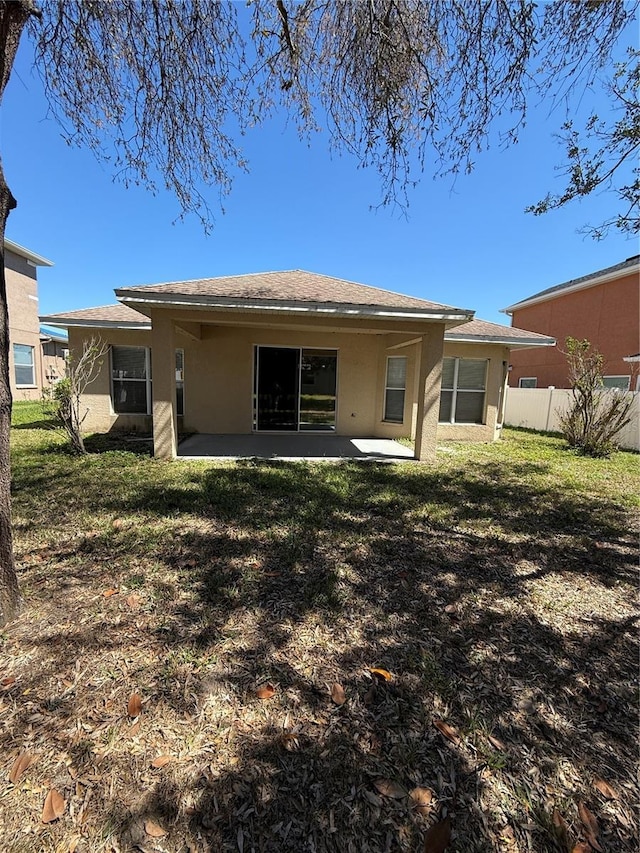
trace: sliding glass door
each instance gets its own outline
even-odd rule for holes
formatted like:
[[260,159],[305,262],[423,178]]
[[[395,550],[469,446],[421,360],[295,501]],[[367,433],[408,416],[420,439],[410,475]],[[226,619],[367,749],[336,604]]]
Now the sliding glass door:
[[254,422],[256,430],[271,431],[336,431],[336,403],[337,351],[305,348],[259,346],[255,348],[254,413]]

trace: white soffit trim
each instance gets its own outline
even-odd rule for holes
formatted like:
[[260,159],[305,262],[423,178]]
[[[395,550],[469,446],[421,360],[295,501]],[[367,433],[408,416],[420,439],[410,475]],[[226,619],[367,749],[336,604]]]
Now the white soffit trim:
[[77,327],[88,328],[102,328],[132,330],[151,330],[151,322],[145,324],[132,322],[99,320],[96,319],[90,320],[67,319],[43,316],[39,318],[40,322],[49,324],[61,328]]
[[4,241],[4,248],[24,258],[28,261],[37,266],[53,267],[54,263],[48,259],[10,240],[6,239]]
[[405,319],[420,319],[436,321],[464,322],[473,319],[474,312],[454,309],[450,312],[393,309],[376,306],[337,305],[333,304],[313,303],[306,304],[280,301],[267,301],[227,299],[218,299],[214,297],[210,300],[195,297],[173,298],[130,296],[116,289],[115,295],[123,304],[169,306],[202,309],[215,309],[221,311],[237,311],[249,313],[276,313],[304,315],[325,315],[348,318],[360,316]]
[[444,341],[447,342],[496,344],[512,348],[537,347],[546,347],[555,346],[557,342],[554,338],[547,338],[542,341],[528,338],[483,336],[473,335],[451,334],[446,331]]

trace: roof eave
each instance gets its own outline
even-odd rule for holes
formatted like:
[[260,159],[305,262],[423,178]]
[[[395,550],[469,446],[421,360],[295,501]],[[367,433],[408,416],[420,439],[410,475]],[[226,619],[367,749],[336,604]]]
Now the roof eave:
[[151,322],[147,323],[102,320],[96,319],[85,319],[44,316],[39,318],[41,322],[47,323],[62,328],[78,327],[87,328],[102,328],[132,330],[151,330]]
[[36,266],[52,267],[54,263],[48,259],[10,240],[5,238],[4,243],[4,248],[24,258]]
[[534,348],[555,346],[557,342],[552,338],[548,338],[544,340],[532,340],[527,338],[505,337],[486,336],[476,335],[462,335],[458,334],[450,335],[445,332],[445,342],[474,343],[495,344],[507,347],[511,349]]
[[464,309],[449,309],[445,311],[422,309],[408,309],[379,306],[369,306],[346,303],[308,303],[280,300],[264,300],[232,298],[186,296],[172,293],[169,298],[158,294],[146,296],[121,289],[115,291],[116,297],[124,304],[139,306],[142,309],[156,306],[160,307],[167,306],[225,311],[257,312],[320,316],[351,317],[381,317],[385,319],[421,319],[436,322],[463,322],[473,319],[474,312]]
[[543,293],[521,301],[505,308],[499,309],[501,313],[511,315],[517,310],[557,298],[566,294],[575,292],[614,280],[634,273],[640,271],[640,262],[626,268],[618,269],[572,285],[568,282],[566,287],[563,287],[550,293]]

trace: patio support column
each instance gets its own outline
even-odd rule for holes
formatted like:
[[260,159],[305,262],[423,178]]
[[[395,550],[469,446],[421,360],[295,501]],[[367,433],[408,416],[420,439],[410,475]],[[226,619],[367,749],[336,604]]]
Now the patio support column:
[[434,324],[428,333],[423,335],[420,351],[417,392],[417,417],[415,443],[415,458],[420,461],[434,460],[436,451],[436,436],[438,423],[443,351],[444,325]]
[[177,434],[175,368],[175,328],[172,320],[164,316],[164,312],[159,312],[152,317],[152,376],[154,457],[161,459],[174,459],[177,454]]

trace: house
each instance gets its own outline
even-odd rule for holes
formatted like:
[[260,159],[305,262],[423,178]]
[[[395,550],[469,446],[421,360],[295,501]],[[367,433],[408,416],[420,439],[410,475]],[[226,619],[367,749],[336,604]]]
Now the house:
[[69,353],[68,344],[68,336],[57,331],[41,326],[40,333],[40,346],[42,369],[41,374],[43,378],[43,388],[45,389],[65,377],[67,370],[67,361]]
[[558,341],[558,347],[524,350],[513,354],[509,384],[514,387],[569,387],[567,363],[563,353],[565,339],[570,336],[579,340],[587,339],[604,357],[604,381],[606,386],[628,389],[632,383],[636,386],[637,368],[634,364],[640,339],[640,255],[636,255],[618,264],[543,290],[502,310],[511,316],[512,325],[553,337]]
[[42,317],[43,322],[68,329],[71,352],[97,336],[110,346],[109,359],[84,398],[90,412],[84,425],[93,432],[115,429],[153,431],[155,455],[162,458],[176,457],[178,433],[235,434],[266,432],[293,434],[314,432],[353,437],[386,438],[415,437],[415,458],[424,460],[435,454],[436,438],[492,442],[499,433],[510,350],[554,344],[548,337],[473,319],[473,312],[324,275],[294,270],[122,288],[115,291],[119,304]]
[[38,295],[37,268],[54,266],[51,261],[5,238],[4,245],[4,257],[9,323],[9,375],[11,392],[14,399],[39,399],[42,393],[45,368],[43,364],[40,328],[38,316]]

